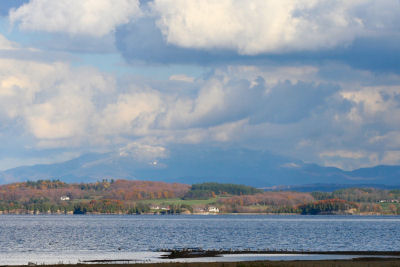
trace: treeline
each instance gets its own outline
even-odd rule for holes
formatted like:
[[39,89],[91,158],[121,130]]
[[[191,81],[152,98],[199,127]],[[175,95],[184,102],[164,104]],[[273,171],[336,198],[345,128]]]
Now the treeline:
[[314,198],[318,200],[335,199],[341,199],[353,202],[359,202],[374,203],[384,200],[382,201],[400,200],[400,190],[388,190],[372,188],[345,188],[347,189],[342,189],[331,192],[312,192],[311,194]]
[[222,198],[218,200],[219,203],[227,205],[242,206],[250,206],[254,205],[265,206],[295,206],[300,204],[314,201],[314,199],[309,193],[289,192],[264,192],[257,194],[253,195],[249,195],[235,196],[228,198]]
[[223,211],[231,213],[299,213],[297,206],[301,204],[306,203],[313,202],[314,198],[308,193],[290,192],[264,192],[252,195],[248,195],[234,196],[227,198],[221,198],[218,200],[218,204]]
[[340,214],[348,212],[351,212],[352,209],[356,210],[359,206],[355,203],[351,202],[341,199],[328,199],[326,200],[321,200],[314,202],[306,204],[300,205],[298,207],[299,212],[302,214],[316,215],[319,214]]
[[40,189],[46,189],[63,188],[68,187],[68,184],[57,179],[55,180],[44,180],[32,181],[28,181],[25,183],[25,187],[29,188]]
[[194,184],[190,187],[192,191],[201,190],[206,190],[215,192],[218,195],[224,194],[239,195],[250,195],[263,192],[262,190],[249,186],[233,184],[210,183],[209,183],[203,183],[199,184]]
[[227,198],[220,198],[217,203],[222,211],[227,212],[250,213],[285,213],[308,214],[376,214],[400,215],[400,190],[385,190],[370,188],[350,188],[348,189],[343,189],[332,192],[320,192],[304,193],[283,191],[277,192],[267,192],[251,195],[234,196]]
[[[148,214],[152,213],[151,207],[148,203],[138,202],[127,202],[119,200],[109,199],[103,199],[101,200],[81,201],[74,203],[71,202],[58,204],[47,201],[49,200],[35,201],[30,203],[8,202],[0,202],[0,214],[78,214],[76,215],[90,214]],[[172,205],[166,210],[157,211],[156,213],[163,214],[171,214],[192,213],[194,209],[190,206],[185,204],[175,204],[177,205]]]
[[88,202],[82,202],[76,203],[73,207],[73,214],[88,214],[86,213],[97,214],[139,214],[149,212],[150,210],[148,206],[141,203],[126,203],[120,200],[110,199],[106,199],[102,200],[92,200]]
[[73,207],[72,203],[68,202],[62,202],[62,203],[50,201],[48,198],[43,197],[39,198],[32,198],[26,201],[0,201],[0,213],[12,213],[23,214],[27,213],[34,214],[57,214],[55,213],[62,214],[73,213]]
[[130,201],[134,201],[150,199],[158,199],[182,197],[189,191],[190,186],[185,184],[157,182],[144,181],[112,180],[104,180],[93,183],[67,184],[58,180],[41,180],[37,181],[30,181],[5,185],[0,185],[0,201],[7,202],[25,202],[34,199],[46,198],[53,202],[59,202],[62,196],[68,196],[71,200],[76,199],[96,199],[100,198],[107,199],[114,199]]
[[[124,201],[108,199],[102,200],[92,200],[89,202],[81,202],[74,205],[73,210],[73,214],[141,214],[145,213],[146,214],[151,213],[151,209],[149,205],[142,202],[125,203]],[[190,213],[194,211],[189,205],[181,204],[177,204],[175,205],[171,205],[168,210],[157,211],[158,213],[167,214],[179,214],[187,211]]]
[[183,199],[203,199],[214,198],[217,196],[226,195],[224,196],[231,195],[251,195],[263,192],[262,190],[249,186],[233,184],[209,183],[202,183],[200,184],[193,184],[188,192],[184,195]]
[[351,188],[338,190],[329,193],[323,192],[302,193],[298,192],[267,192],[248,186],[231,184],[209,183],[195,184],[191,186],[185,184],[143,181],[113,180],[104,180],[92,183],[86,183],[68,184],[58,180],[38,180],[0,186],[0,213],[22,213],[39,214],[43,213],[70,214],[131,214],[154,213],[169,214],[217,212],[222,213],[284,213],[307,214],[400,214],[400,190],[386,190],[370,188]]

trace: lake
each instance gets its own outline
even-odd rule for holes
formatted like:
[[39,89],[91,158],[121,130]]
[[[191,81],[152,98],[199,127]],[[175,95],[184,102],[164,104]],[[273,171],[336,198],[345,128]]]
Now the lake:
[[26,264],[30,261],[39,263],[76,262],[81,260],[104,259],[136,259],[140,261],[154,261],[160,254],[157,250],[163,249],[186,248],[249,250],[280,250],[343,251],[347,250],[358,251],[400,251],[400,217],[390,216],[310,216],[226,215],[205,216],[187,215],[170,216],[142,215],[84,215],[80,216],[46,215],[1,215],[0,220],[0,264]]

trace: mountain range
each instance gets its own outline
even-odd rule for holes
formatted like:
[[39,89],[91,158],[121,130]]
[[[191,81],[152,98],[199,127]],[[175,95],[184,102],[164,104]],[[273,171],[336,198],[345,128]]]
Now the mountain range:
[[135,156],[118,153],[94,153],[86,154],[74,159],[59,163],[18,167],[0,172],[0,184],[20,181],[46,179],[59,179],[66,182],[88,182],[112,178],[116,179],[145,180],[185,183],[189,184],[213,181],[224,183],[232,183],[249,185],[259,187],[272,187],[278,185],[304,185],[317,184],[366,185],[370,184],[395,186],[400,185],[400,166],[379,166],[346,171],[333,167],[326,167],[315,164],[306,163],[300,160],[274,154],[270,152],[245,149],[204,148],[199,146],[179,146],[169,151],[168,157],[153,159],[139,159]]

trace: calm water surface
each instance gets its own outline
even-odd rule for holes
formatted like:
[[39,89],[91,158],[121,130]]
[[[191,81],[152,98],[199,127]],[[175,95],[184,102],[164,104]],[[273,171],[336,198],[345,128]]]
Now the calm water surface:
[[40,258],[46,263],[54,262],[58,259],[64,262],[105,257],[116,259],[138,257],[142,259],[155,257],[152,251],[168,248],[198,247],[205,249],[228,249],[241,250],[245,249],[296,250],[328,251],[347,250],[382,250],[395,251],[400,250],[400,217],[318,216],[244,216],[225,215],[211,216],[160,216],[146,215],[134,216],[100,215],[66,216],[55,215],[44,216],[2,215],[0,219],[0,264],[27,263],[27,260]]

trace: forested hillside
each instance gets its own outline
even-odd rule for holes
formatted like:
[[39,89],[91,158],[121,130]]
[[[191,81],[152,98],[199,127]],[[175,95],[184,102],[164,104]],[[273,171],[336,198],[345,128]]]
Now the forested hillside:
[[193,184],[190,190],[184,195],[184,199],[207,199],[211,197],[231,195],[251,195],[263,192],[262,190],[249,186],[233,184],[209,183],[204,183],[200,184]]
[[102,198],[107,199],[130,200],[153,199],[170,198],[181,197],[189,190],[190,185],[175,183],[153,182],[147,181],[109,180],[104,180],[94,183],[67,184],[58,180],[41,180],[33,182],[31,181],[0,186],[0,201],[29,201],[33,199],[48,199],[54,201],[58,201],[63,196],[67,196],[71,199],[91,199]]
[[104,180],[93,183],[84,183],[68,184],[58,180],[41,180],[16,183],[0,186],[0,214],[139,214],[143,213],[152,214],[176,214],[183,213],[187,214],[222,213],[258,213],[279,214],[283,213],[298,214],[400,214],[400,190],[386,190],[371,188],[352,188],[337,190],[333,192],[313,192],[309,193],[284,191],[267,192],[251,187],[243,185],[211,183],[195,184],[191,186],[186,184],[142,181],[118,180]]

